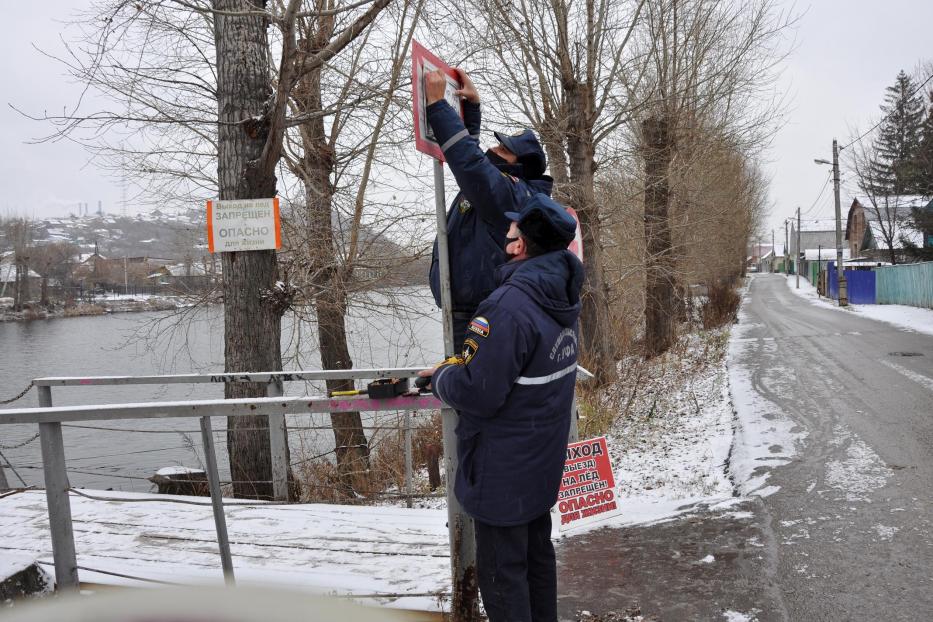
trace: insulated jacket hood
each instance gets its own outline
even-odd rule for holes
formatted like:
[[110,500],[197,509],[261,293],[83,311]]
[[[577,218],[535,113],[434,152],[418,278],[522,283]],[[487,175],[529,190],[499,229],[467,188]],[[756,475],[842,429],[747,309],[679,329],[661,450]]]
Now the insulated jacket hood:
[[584,277],[584,270],[582,264],[573,253],[567,250],[559,250],[523,260],[506,263],[497,269],[497,281],[500,286],[506,283],[523,291],[539,305],[541,309],[563,327],[573,326],[577,319],[581,309],[580,294]]

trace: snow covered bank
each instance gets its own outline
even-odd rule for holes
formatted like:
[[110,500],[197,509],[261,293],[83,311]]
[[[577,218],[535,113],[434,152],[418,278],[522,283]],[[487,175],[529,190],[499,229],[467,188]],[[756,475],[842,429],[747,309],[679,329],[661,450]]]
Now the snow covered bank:
[[10,310],[0,310],[0,322],[9,321],[25,321],[72,317],[95,316],[116,313],[164,311],[193,306],[188,299],[177,297],[160,297],[156,296],[136,297],[128,297],[104,298],[95,298],[94,303],[79,303],[73,306],[66,307],[57,305],[50,309],[38,306],[31,307],[17,312]]
[[851,304],[844,308],[838,307],[834,300],[819,296],[817,289],[805,279],[801,278],[799,290],[796,286],[796,276],[787,276],[787,284],[792,292],[814,304],[844,312],[850,312],[908,330],[933,335],[933,310],[902,305],[861,305]]
[[648,362],[632,356],[620,363],[620,381],[607,391],[603,405],[617,414],[607,436],[617,486],[618,514],[566,532],[572,535],[598,528],[653,523],[691,511],[701,504],[716,505],[732,500],[733,487],[726,470],[732,442],[733,416],[725,358],[729,328],[687,334],[668,354]]
[[[770,468],[785,464],[794,458],[796,445],[802,438],[802,434],[794,431],[794,423],[785,416],[780,407],[764,397],[755,389],[756,375],[767,376],[769,381],[777,384],[787,372],[779,365],[765,364],[765,358],[770,362],[776,359],[777,344],[772,339],[755,337],[754,333],[761,326],[751,322],[746,312],[740,308],[736,324],[733,329],[726,360],[735,414],[735,435],[729,468],[738,494],[766,496],[777,491],[778,487],[766,485]],[[743,305],[750,301],[747,289],[743,294]],[[757,382],[763,382],[759,376]]]

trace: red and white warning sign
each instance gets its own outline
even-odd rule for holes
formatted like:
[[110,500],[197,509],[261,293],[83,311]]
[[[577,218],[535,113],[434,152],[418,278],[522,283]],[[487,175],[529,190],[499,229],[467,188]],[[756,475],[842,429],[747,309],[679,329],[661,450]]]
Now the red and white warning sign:
[[559,490],[557,508],[560,515],[561,528],[573,527],[596,518],[601,519],[618,512],[615,491],[615,482],[612,470],[605,437],[599,437],[567,445],[567,453],[561,485]]
[[584,261],[583,252],[582,232],[579,218],[575,210],[569,207],[565,210],[572,216],[576,223],[575,237],[568,246],[568,250],[574,253],[582,263]]
[[445,157],[426,118],[426,111],[427,105],[424,90],[424,77],[426,73],[440,69],[445,75],[447,82],[445,93],[445,98],[454,110],[463,118],[463,108],[460,99],[454,92],[461,87],[458,73],[417,42],[412,41],[412,84],[415,139],[416,149],[433,157],[443,162]]

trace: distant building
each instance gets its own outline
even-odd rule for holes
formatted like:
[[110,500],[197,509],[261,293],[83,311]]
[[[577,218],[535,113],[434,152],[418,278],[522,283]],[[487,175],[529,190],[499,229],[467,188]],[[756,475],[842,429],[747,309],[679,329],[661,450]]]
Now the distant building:
[[905,250],[911,246],[920,248],[933,246],[933,231],[924,231],[917,229],[914,217],[915,210],[933,210],[933,201],[925,197],[917,195],[893,195],[876,197],[857,197],[853,199],[847,216],[845,235],[852,257],[873,260],[890,260],[892,249],[898,262],[911,261],[910,253]]

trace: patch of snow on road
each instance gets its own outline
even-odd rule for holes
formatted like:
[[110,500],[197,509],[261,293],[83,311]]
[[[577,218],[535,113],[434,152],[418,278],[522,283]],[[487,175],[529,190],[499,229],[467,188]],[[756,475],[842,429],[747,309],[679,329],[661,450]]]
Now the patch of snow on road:
[[815,287],[801,277],[799,289],[796,287],[795,276],[787,276],[787,284],[791,292],[817,305],[843,312],[851,312],[874,320],[884,322],[908,330],[933,335],[933,309],[928,309],[903,305],[875,305],[851,304],[847,307],[843,308],[838,307],[833,300],[824,297],[820,297]]
[[891,540],[897,531],[899,531],[899,528],[891,526],[887,526],[879,524],[873,525],[880,538],[884,540]]
[[709,564],[711,564],[715,562],[715,558],[713,555],[709,554],[708,555],[701,559],[698,563]]
[[830,461],[826,465],[826,482],[832,487],[845,493],[848,501],[866,501],[868,494],[882,487],[887,483],[888,473],[879,457],[862,441],[853,435],[846,450],[846,459]]
[[[736,410],[735,435],[730,463],[730,471],[737,488],[743,495],[754,494],[764,497],[777,492],[779,487],[766,485],[769,467],[787,464],[796,453],[795,445],[805,435],[793,431],[794,423],[785,416],[781,408],[761,395],[756,385],[770,382],[776,386],[792,375],[793,371],[774,363],[779,360],[774,342],[760,340],[753,333],[760,332],[761,325],[750,323],[744,310],[740,309],[737,324],[733,329],[728,349],[727,362],[732,400]],[[767,370],[760,370],[763,376],[756,379],[755,371],[766,364]]]
[[757,611],[748,614],[730,610],[723,612],[725,622],[756,622],[757,618],[755,614]]
[[933,379],[911,370],[907,368],[892,362],[884,360],[879,360],[880,363],[892,369],[923,386],[933,392]]

